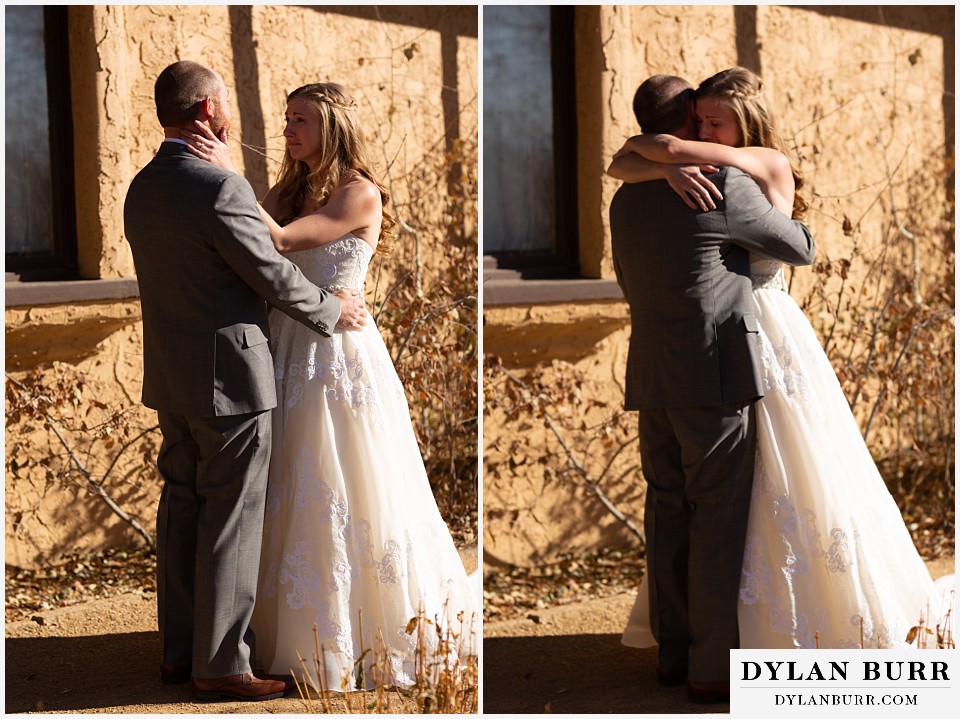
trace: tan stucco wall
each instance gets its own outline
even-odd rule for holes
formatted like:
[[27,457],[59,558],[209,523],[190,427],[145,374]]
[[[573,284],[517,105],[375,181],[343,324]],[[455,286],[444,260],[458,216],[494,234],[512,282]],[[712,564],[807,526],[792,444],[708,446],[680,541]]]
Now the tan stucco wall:
[[613,278],[614,274],[609,242],[608,206],[620,183],[605,175],[606,167],[626,138],[639,132],[632,110],[632,99],[637,86],[650,75],[665,73],[686,77],[694,85],[717,70],[736,64],[733,9],[729,6],[640,6],[601,7],[585,24],[582,9],[578,8],[578,34],[591,37],[591,78],[578,78],[578,89],[593,94],[590,101],[578,104],[578,135],[588,148],[580,160],[580,178],[589,188],[589,205],[582,199],[580,206],[581,216],[590,218],[588,226],[581,222],[581,260],[588,261],[585,276]]
[[[443,178],[432,183],[428,199],[421,196],[422,172],[430,173],[457,141],[476,144],[478,123],[477,7],[373,6],[82,6],[69,10],[71,81],[74,125],[78,255],[81,276],[94,279],[132,277],[136,272],[123,234],[122,209],[127,186],[135,173],[149,161],[162,139],[153,104],[153,82],[160,71],[175,60],[192,59],[212,67],[224,77],[232,104],[232,159],[262,197],[276,176],[283,147],[282,130],[285,95],[298,86],[317,81],[338,81],[355,95],[378,170],[389,180],[395,211],[419,233],[421,258],[427,272],[443,267],[447,236],[442,230],[448,194]],[[16,378],[38,364],[61,360],[86,375],[99,401],[139,406],[142,369],[142,336],[138,300],[124,300],[6,308],[6,365]],[[44,483],[40,477],[7,483],[6,561],[25,567],[69,551],[134,541],[134,536],[88,496],[47,492],[38,514],[30,514]],[[152,530],[159,481],[154,472],[135,490],[119,489],[138,518]],[[388,278],[414,260],[413,236],[405,232],[383,264]],[[383,279],[368,286],[368,300],[375,303],[387,285]],[[269,160],[241,147],[240,141],[266,149]],[[51,439],[42,432],[36,438],[36,447],[45,448]],[[143,411],[138,421],[150,425],[154,413]]]
[[[579,217],[581,273],[587,277],[614,278],[610,252],[608,210],[619,183],[602,173],[625,138],[638,132],[630,102],[641,80],[657,72],[684,76],[695,85],[715,72],[738,63],[738,29],[742,48],[756,54],[783,136],[795,148],[806,182],[803,192],[812,205],[806,220],[815,235],[818,261],[850,256],[855,241],[858,253],[846,287],[859,287],[873,258],[891,241],[891,206],[896,206],[906,227],[919,238],[921,269],[942,263],[945,238],[941,219],[947,200],[943,181],[945,128],[952,134],[953,115],[945,113],[944,92],[952,92],[952,67],[945,76],[945,54],[952,59],[952,34],[945,43],[937,33],[954,26],[952,8],[885,8],[852,6],[825,12],[781,6],[734,7],[730,6],[607,6],[576,8]],[[575,486],[542,482],[542,469],[532,460],[508,474],[507,438],[539,425],[505,417],[493,408],[485,413],[484,435],[485,461],[499,469],[484,484],[485,548],[488,564],[538,562],[560,551],[633,540]],[[586,374],[585,387],[611,411],[622,405],[622,379],[629,328],[606,331],[588,307],[572,304],[484,309],[484,351],[499,355],[508,369],[524,377],[531,372],[549,373],[553,360],[569,361]],[[553,457],[557,446],[537,428],[526,454]],[[624,486],[621,508],[640,522],[643,494]],[[793,275],[793,295],[801,299],[816,281],[812,269],[800,268]],[[889,251],[895,267],[910,273],[911,248],[901,243]],[[833,323],[827,312],[810,315],[815,328],[824,335]],[[624,303],[612,303],[603,314],[627,316]],[[750,14],[756,14],[756,44],[746,34]],[[581,332],[604,335],[600,341],[582,342]],[[869,405],[862,402],[855,413],[862,424]],[[845,215],[855,225],[849,237],[842,228]],[[886,438],[882,418],[875,423],[874,434]],[[841,281],[835,275],[826,285],[835,293]],[[887,183],[887,166],[896,175],[893,184]]]
[[[555,474],[566,451],[538,414],[530,412],[511,413],[505,408],[513,403],[494,400],[497,390],[484,384],[485,405],[483,435],[484,471],[484,562],[491,567],[512,564],[524,565],[550,559],[559,554],[608,545],[623,546],[633,541],[627,529],[602,508],[593,495],[572,473],[561,482]],[[620,414],[629,330],[629,314],[623,302],[589,302],[573,305],[561,304],[484,308],[484,353],[501,357],[507,370],[528,382],[531,369],[542,375],[545,385],[573,376],[581,403],[560,402],[548,408],[571,451],[593,480],[598,480],[606,461],[605,446],[581,426],[596,427],[612,414]],[[601,480],[601,489],[634,517],[642,506],[644,489],[634,466],[639,463],[635,452],[629,448]],[[625,419],[631,434],[635,428],[635,413]]]

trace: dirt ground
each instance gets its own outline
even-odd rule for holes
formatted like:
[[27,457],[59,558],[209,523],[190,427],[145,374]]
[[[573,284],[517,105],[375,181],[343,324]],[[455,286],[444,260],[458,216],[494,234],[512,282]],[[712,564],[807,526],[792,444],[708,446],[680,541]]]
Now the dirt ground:
[[[689,703],[684,687],[660,688],[655,679],[656,649],[635,649],[622,646],[620,638],[634,600],[635,592],[552,609],[532,611],[526,618],[484,623],[481,685],[484,713],[593,713],[677,714],[729,713],[729,705],[706,706]],[[954,557],[927,562],[933,578],[954,572]]]
[[[161,644],[156,627],[156,593],[143,591],[37,613],[33,619],[10,622],[5,625],[6,675],[5,708],[7,713],[191,714],[202,713],[298,714],[320,712],[317,701],[309,705],[296,695],[270,701],[201,703],[194,702],[189,685],[165,686],[160,683],[158,673]],[[472,572],[478,564],[476,546],[460,550],[467,572]],[[416,711],[415,701],[409,700],[403,705],[395,694],[391,704],[400,713]],[[339,694],[333,701],[337,712],[349,713],[345,699]]]
[[[242,713],[291,714],[319,712],[318,705],[307,706],[298,696],[263,702],[194,703],[188,686],[161,686],[156,671],[161,646],[156,630],[155,593],[130,594],[38,613],[34,619],[6,623],[6,687],[5,708],[7,713]],[[483,713],[590,713],[690,714],[728,712],[727,706],[704,707],[687,703],[684,688],[661,689],[653,679],[656,651],[630,649],[620,644],[620,634],[634,600],[631,593],[534,612],[522,619],[485,623],[482,662]],[[931,573],[936,577],[953,571],[953,558],[930,563]],[[475,550],[463,557],[470,572],[477,561]],[[336,710],[348,711],[341,698]]]

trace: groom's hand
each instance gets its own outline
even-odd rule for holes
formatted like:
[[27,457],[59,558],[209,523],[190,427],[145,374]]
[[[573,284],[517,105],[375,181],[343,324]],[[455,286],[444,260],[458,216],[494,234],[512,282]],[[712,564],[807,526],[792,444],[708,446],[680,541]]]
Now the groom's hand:
[[366,318],[367,314],[363,300],[359,297],[359,293],[349,290],[339,290],[333,294],[341,300],[341,311],[340,318],[336,326],[342,330],[353,331],[360,330],[366,323]]

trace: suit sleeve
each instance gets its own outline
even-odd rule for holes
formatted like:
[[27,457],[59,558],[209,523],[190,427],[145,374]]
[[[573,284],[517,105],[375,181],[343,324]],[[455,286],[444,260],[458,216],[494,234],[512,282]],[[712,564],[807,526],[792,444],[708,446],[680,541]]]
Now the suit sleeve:
[[725,215],[728,231],[732,242],[749,250],[793,266],[808,265],[813,262],[815,253],[813,238],[808,228],[800,222],[788,218],[771,205],[758,186],[748,175],[738,171],[728,170],[723,191],[725,198]]
[[340,302],[338,298],[308,281],[296,266],[277,252],[270,238],[269,232],[257,209],[255,196],[249,183],[240,175],[231,175],[223,181],[214,206],[214,223],[212,240],[218,252],[231,267],[253,290],[270,304],[291,317],[325,336],[329,336],[340,317]]

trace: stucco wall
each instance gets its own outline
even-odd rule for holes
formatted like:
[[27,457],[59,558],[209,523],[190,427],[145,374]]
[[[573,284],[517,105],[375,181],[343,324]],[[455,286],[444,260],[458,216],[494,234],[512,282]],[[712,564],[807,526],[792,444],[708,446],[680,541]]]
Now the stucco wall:
[[[607,6],[577,8],[578,165],[581,273],[587,277],[614,278],[610,252],[608,210],[619,183],[602,173],[625,138],[638,132],[630,102],[641,80],[657,72],[684,76],[695,85],[715,72],[739,63],[759,67],[782,131],[806,178],[803,194],[812,204],[806,220],[816,237],[818,262],[852,259],[839,321],[849,325],[859,289],[878,274],[874,262],[886,246],[889,261],[881,285],[899,274],[912,275],[912,243],[892,225],[893,211],[917,242],[921,285],[952,249],[953,236],[942,215],[949,205],[944,177],[952,161],[953,9],[949,7],[886,8],[850,6],[805,9],[781,6]],[[487,563],[540,561],[560,551],[633,541],[583,490],[570,483],[543,482],[543,468],[535,461],[519,464],[511,473],[508,437],[532,433],[525,455],[555,458],[558,446],[534,418],[507,417],[498,408],[487,408],[484,427],[485,462],[496,468],[483,485]],[[629,328],[604,323],[601,318],[627,316],[623,303],[587,307],[573,304],[485,308],[484,352],[500,355],[506,368],[521,377],[549,375],[554,360],[570,362],[584,374],[584,389],[611,411],[622,405],[622,379]],[[842,279],[801,268],[792,274],[792,295],[801,299],[821,280],[828,294],[838,292]],[[621,509],[639,521],[642,517],[642,485],[633,476],[608,488],[622,500]],[[808,314],[823,337],[835,323],[832,314],[818,308]],[[892,443],[896,438],[881,416],[875,424],[874,435]],[[860,402],[855,411],[862,427],[870,403]]]
[[[600,479],[618,440],[604,437],[602,428],[611,416],[621,415],[630,316],[624,303],[592,302],[588,303],[484,308],[484,353],[502,358],[504,370],[527,384],[526,401],[543,385],[556,389],[543,410],[550,414],[560,437],[551,430],[541,412],[508,395],[515,386],[503,371],[487,372],[484,377],[485,406],[483,432],[484,480],[483,511],[484,561],[487,566],[524,565],[552,559],[559,553],[575,552],[599,546],[624,546],[633,541],[628,530],[602,507],[591,490],[573,470],[561,475],[560,468],[573,466],[565,457],[568,449],[592,481],[600,480],[600,488],[620,507],[636,518],[644,498],[633,442]],[[627,439],[635,433],[636,414],[631,412],[622,419]]]
[[[434,171],[458,142],[477,143],[478,78],[477,11],[475,7],[241,6],[71,6],[69,20],[79,266],[82,277],[104,279],[134,276],[134,267],[122,226],[123,199],[132,176],[151,159],[162,139],[153,101],[153,82],[164,66],[181,59],[193,59],[217,70],[225,80],[232,105],[231,158],[262,197],[279,171],[286,94],[300,85],[320,81],[338,81],[354,94],[379,171],[388,179],[396,213],[420,234],[419,260],[428,272],[443,267],[447,236],[442,230],[448,201],[445,178],[433,178],[430,197],[422,198],[423,174]],[[87,378],[86,393],[111,406],[139,407],[142,371],[142,335],[138,300],[71,302],[33,307],[6,307],[6,367],[18,379],[35,366],[59,360]],[[36,470],[6,483],[6,562],[26,567],[71,551],[135,541],[134,535],[85,493],[45,488],[42,472]],[[128,509],[152,530],[159,484],[152,469],[133,483],[123,470],[116,490]],[[415,260],[413,233],[403,233],[390,257],[379,261],[387,279]],[[32,428],[35,452],[58,447],[57,439],[41,428]],[[388,280],[368,284],[368,300],[376,303]],[[156,415],[137,408],[137,425],[150,426]],[[8,455],[16,439],[7,431]],[[131,460],[131,471],[144,462]]]

